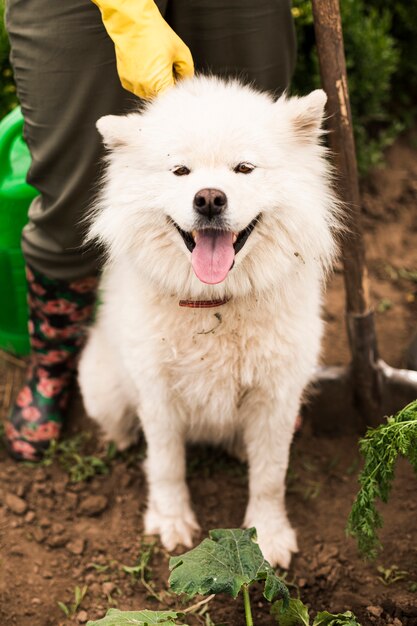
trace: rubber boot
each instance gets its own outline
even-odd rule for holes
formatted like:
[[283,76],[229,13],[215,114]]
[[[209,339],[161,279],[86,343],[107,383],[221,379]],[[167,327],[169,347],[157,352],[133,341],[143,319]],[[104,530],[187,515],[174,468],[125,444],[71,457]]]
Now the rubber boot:
[[98,278],[91,276],[69,282],[48,278],[27,266],[29,317],[29,332],[32,351],[30,365],[25,385],[20,391],[5,424],[5,433],[7,446],[11,455],[18,460],[36,461],[41,459],[50,442],[59,438],[74,379],[77,362],[77,357],[85,339],[86,325],[92,318]]

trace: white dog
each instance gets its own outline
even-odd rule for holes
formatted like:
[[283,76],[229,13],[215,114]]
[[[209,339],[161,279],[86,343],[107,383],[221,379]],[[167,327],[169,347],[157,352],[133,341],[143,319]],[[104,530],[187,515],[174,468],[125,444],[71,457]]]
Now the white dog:
[[288,566],[293,552],[297,551],[296,535],[287,518],[284,499],[289,450],[303,392],[317,364],[322,330],[320,313],[323,276],[335,254],[334,232],[338,221],[338,204],[329,184],[329,170],[324,147],[320,145],[321,123],[326,96],[320,89],[303,98],[274,98],[233,81],[201,77],[182,82],[140,111],[124,117],[105,116],[96,124],[110,153],[103,188],[94,213],[89,237],[103,243],[109,255],[102,280],[102,303],[80,363],[80,383],[87,412],[122,450],[136,439],[139,422],[146,436],[149,495],[144,531],[158,534],[168,551],[180,544],[191,547],[193,533],[198,529],[185,479],[185,446],[187,441],[223,444],[230,450],[246,455],[249,465],[249,501],[243,525],[256,527],[260,548],[272,565]]

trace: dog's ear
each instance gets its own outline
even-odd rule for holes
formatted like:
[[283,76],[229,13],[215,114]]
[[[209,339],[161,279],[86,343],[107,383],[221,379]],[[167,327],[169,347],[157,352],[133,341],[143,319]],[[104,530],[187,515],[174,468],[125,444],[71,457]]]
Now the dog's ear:
[[131,142],[134,131],[134,124],[131,116],[123,116],[107,115],[102,117],[96,122],[96,126],[103,139],[103,143],[107,148],[112,149],[119,148],[127,145]]
[[303,97],[290,99],[288,103],[291,107],[291,111],[290,115],[293,128],[296,134],[301,140],[306,141],[316,140],[321,133],[321,126],[324,116],[324,110],[327,99],[325,91],[318,89]]

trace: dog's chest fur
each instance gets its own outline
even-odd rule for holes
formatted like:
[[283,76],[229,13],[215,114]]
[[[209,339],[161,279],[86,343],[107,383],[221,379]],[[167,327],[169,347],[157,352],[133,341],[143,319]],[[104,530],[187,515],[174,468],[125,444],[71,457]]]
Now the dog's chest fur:
[[[174,400],[182,406],[191,427],[190,432],[191,438],[200,439],[202,431],[206,439],[223,438],[231,430],[235,429],[240,401],[248,389],[265,385],[272,358],[276,361],[277,354],[271,355],[271,341],[276,344],[270,332],[267,341],[260,328],[271,322],[267,315],[253,312],[245,317],[235,304],[229,303],[216,309],[204,310],[178,309],[161,330],[159,344],[161,375],[167,380]],[[272,334],[276,334],[272,325]]]
[[[123,324],[135,366],[129,373],[139,383],[139,393],[149,392],[147,388],[140,389],[140,380],[149,380],[149,372],[164,383],[170,396],[170,402],[175,404],[177,413],[186,421],[190,439],[216,441],[228,438],[236,429],[241,402],[247,392],[254,389],[271,393],[283,372],[287,379],[292,376],[295,346],[306,339],[305,324],[312,326],[312,320],[320,324],[318,316],[312,315],[311,307],[304,320],[289,310],[288,301],[281,302],[276,298],[259,300],[255,298],[235,299],[220,307],[209,309],[180,308],[177,298],[159,300],[155,295],[147,294],[141,289],[141,296],[134,296],[135,301],[124,307],[129,317]],[[319,338],[321,332],[319,326],[314,334]]]

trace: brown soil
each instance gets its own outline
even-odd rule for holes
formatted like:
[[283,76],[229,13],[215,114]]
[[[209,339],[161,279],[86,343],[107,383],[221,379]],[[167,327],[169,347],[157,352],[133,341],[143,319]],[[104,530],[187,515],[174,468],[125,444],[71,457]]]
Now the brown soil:
[[[74,484],[56,458],[49,466],[30,467],[15,463],[0,449],[0,626],[52,626],[77,624],[102,616],[110,606],[126,609],[181,607],[176,598],[167,593],[168,556],[158,543],[153,546],[147,572],[147,586],[122,570],[124,565],[136,565],[151,539],[141,536],[146,490],[141,463],[144,453],[144,445],[108,460],[78,402],[73,408],[68,437],[86,430],[92,435],[81,452],[105,458],[110,473]],[[345,522],[357,487],[356,478],[360,462],[354,437],[313,438],[306,422],[295,439],[288,481],[288,505],[290,517],[299,534],[300,550],[286,578],[292,590],[315,610],[354,611],[363,625],[417,626],[417,482],[406,462],[399,462],[391,500],[382,509],[385,524],[380,536],[385,547],[375,563],[365,563],[358,557],[354,540],[345,538]],[[393,366],[404,365],[404,354],[415,328],[416,311],[417,249],[415,242],[417,227],[417,151],[415,134],[398,142],[389,152],[387,169],[374,173],[363,190],[366,236],[372,295],[378,310],[377,322],[381,355]],[[204,536],[211,527],[238,527],[242,521],[247,495],[246,467],[215,450],[195,448],[189,453],[189,484]],[[328,363],[347,363],[348,355],[343,323],[343,293],[341,272],[337,270],[329,284],[326,305],[327,330],[324,360]],[[189,614],[188,623],[210,625],[207,612],[215,624],[244,624],[242,599],[216,598],[209,603],[203,616]],[[17,390],[24,371],[21,363],[3,358],[0,371],[3,415]],[[254,589],[254,620],[258,626],[274,623],[259,588]],[[57,602],[71,606],[76,586],[89,588],[74,617],[66,617]],[[149,587],[158,598],[151,596]]]

